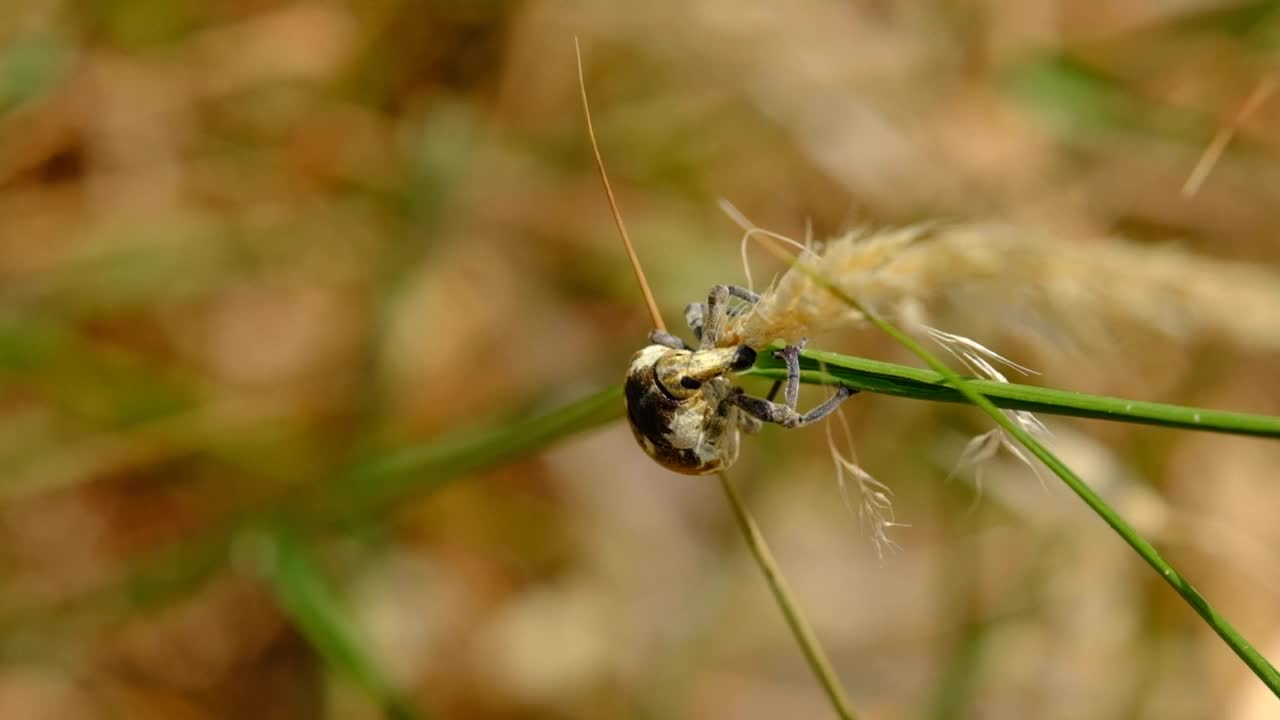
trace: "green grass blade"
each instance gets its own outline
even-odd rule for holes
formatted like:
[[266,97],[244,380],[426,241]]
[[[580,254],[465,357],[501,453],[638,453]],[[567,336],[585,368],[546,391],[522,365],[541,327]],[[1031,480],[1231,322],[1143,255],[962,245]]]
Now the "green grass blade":
[[837,716],[843,720],[854,720],[855,716],[848,698],[817,637],[798,605],[763,535],[740,495],[729,479],[726,473],[722,471],[718,475],[727,500],[734,514],[735,520],[781,611],[811,670],[819,682]]
[[[1118,398],[966,377],[963,381],[965,385],[986,397],[999,408],[1195,430],[1274,438],[1280,438],[1280,417],[1231,412]],[[802,354],[802,381],[817,384],[839,384],[857,390],[939,402],[966,403],[971,402],[940,373],[930,370],[833,353],[806,350]],[[787,376],[784,364],[768,352],[761,352],[750,374],[773,379],[783,379]]]
[[385,717],[395,720],[419,720],[425,717],[394,685],[365,648],[344,607],[315,566],[302,540],[289,530],[278,530],[262,538],[271,552],[264,562],[264,574],[282,609],[291,619],[298,630],[334,670],[349,678],[383,710]]
[[1167,560],[1117,512],[1098,495],[1079,477],[1029,433],[1003,413],[990,399],[961,377],[914,339],[862,306],[859,302],[811,268],[799,261],[792,263],[792,268],[803,273],[828,292],[865,316],[870,322],[920,358],[970,402],[983,410],[1006,432],[1021,444],[1055,474],[1101,518],[1208,624],[1251,670],[1276,696],[1280,698],[1280,674]]
[[113,614],[160,605],[196,588],[210,574],[225,566],[230,545],[247,530],[272,525],[287,517],[310,527],[332,529],[348,526],[411,495],[425,495],[466,474],[504,463],[620,417],[623,410],[620,383],[541,414],[533,414],[512,422],[498,422],[445,435],[427,443],[373,455],[349,468],[268,504],[228,518],[178,544],[137,560],[130,568],[103,583],[68,596],[56,603],[8,606],[0,616],[0,644],[71,615],[97,613]]
[[357,464],[326,489],[319,499],[329,505],[321,512],[330,519],[347,520],[378,510],[406,494],[433,490],[455,477],[497,464],[550,445],[558,441],[621,416],[623,408],[621,383],[545,414],[527,417],[513,422],[448,435],[427,444],[379,454]]

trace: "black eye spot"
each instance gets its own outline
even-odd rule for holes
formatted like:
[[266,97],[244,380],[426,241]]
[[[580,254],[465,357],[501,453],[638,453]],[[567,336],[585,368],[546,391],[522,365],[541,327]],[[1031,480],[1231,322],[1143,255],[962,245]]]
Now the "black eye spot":
[[680,379],[680,383],[683,388],[690,390],[694,390],[698,389],[702,386],[702,382],[692,377],[685,376]]

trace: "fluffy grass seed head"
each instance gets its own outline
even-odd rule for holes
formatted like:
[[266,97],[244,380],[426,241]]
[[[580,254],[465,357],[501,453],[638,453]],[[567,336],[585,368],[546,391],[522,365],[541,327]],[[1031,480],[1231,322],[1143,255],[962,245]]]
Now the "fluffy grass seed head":
[[[1211,339],[1244,349],[1280,352],[1280,276],[1245,264],[1197,256],[1172,247],[1151,247],[1117,239],[1085,244],[1067,242],[1027,228],[1001,223],[963,224],[933,223],[888,229],[860,228],[830,242],[819,252],[806,249],[800,259],[866,307],[921,338],[940,328],[962,328],[969,337],[991,338],[1011,333],[1046,347],[1074,346],[1093,352],[1106,350],[1118,336],[1128,332],[1155,333],[1177,340]],[[750,312],[735,319],[723,341],[760,347],[774,340],[793,341],[865,323],[865,317],[819,286],[809,275],[793,269],[784,273]]]

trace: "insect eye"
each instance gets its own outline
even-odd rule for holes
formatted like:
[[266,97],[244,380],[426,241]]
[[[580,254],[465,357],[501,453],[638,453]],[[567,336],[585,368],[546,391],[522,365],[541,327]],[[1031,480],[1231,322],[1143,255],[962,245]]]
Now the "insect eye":
[[697,390],[702,386],[702,382],[694,378],[687,376],[685,376],[680,379],[680,386],[689,390]]
[[731,368],[735,371],[741,372],[751,367],[755,362],[757,355],[756,351],[752,348],[746,345],[738,346]]

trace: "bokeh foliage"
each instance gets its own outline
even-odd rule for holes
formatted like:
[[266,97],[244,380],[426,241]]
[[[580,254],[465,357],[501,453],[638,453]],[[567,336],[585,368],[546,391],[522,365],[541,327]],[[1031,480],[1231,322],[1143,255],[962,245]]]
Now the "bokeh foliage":
[[[715,207],[726,196],[760,224],[791,235],[826,237],[853,223],[1002,218],[1049,227],[1070,243],[1115,234],[1277,268],[1279,101],[1237,120],[1239,106],[1273,71],[1280,18],[1275,2],[1152,4],[1135,2],[713,3],[118,1],[28,1],[0,6],[0,468],[0,717],[372,717],[417,712],[434,717],[820,717],[826,710],[738,541],[714,483],[672,476],[652,466],[617,422],[588,433],[617,403],[571,404],[612,386],[649,328],[595,179],[576,97],[572,36],[582,37],[598,132],[633,234],[670,320],[712,283],[741,280],[736,228]],[[1074,499],[1009,463],[984,466],[982,483],[944,480],[983,419],[963,408],[859,396],[846,415],[863,465],[895,490],[902,552],[881,561],[840,497],[822,431],[753,437],[736,472],[859,708],[872,716],[1265,718],[1275,701]],[[1272,560],[1280,541],[1270,508],[1279,450],[1268,442],[1081,421],[1055,425],[1057,451],[1146,532],[1272,658],[1280,654]],[[1275,415],[1280,409],[1274,356],[1192,340],[1090,357],[1015,343],[1000,350],[1036,367],[1051,386]],[[1180,190],[1213,133],[1234,122],[1238,133],[1197,194]],[[862,356],[901,360],[903,353],[871,334],[819,340]]]

